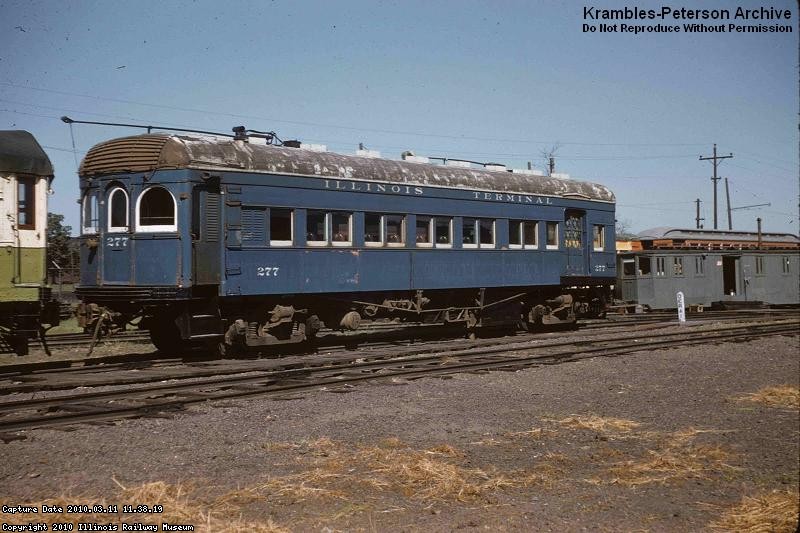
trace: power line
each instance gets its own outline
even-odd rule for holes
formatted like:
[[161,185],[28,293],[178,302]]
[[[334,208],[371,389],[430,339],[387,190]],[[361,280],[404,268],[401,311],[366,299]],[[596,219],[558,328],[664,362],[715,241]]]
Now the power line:
[[[413,136],[430,137],[464,140],[471,140],[539,144],[552,144],[553,141],[542,141],[526,139],[507,139],[459,135],[452,135],[411,131],[393,130],[355,127],[332,124],[286,120],[269,117],[261,117],[253,115],[247,115],[161,104],[155,104],[124,99],[106,97],[49,89],[17,84],[3,81],[0,85],[48,93],[143,106],[209,115],[215,115],[241,119],[250,119],[281,123],[357,131]],[[559,143],[563,145],[594,146],[640,146],[644,147],[657,146],[700,146],[702,143],[591,143],[572,141]]]

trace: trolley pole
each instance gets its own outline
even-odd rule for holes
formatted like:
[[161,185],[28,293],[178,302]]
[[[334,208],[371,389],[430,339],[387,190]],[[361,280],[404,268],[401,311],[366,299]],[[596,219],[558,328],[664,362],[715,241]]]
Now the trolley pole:
[[728,230],[731,231],[732,229],[732,215],[730,199],[728,177],[724,178],[725,183],[726,201],[727,206],[728,226]]
[[700,217],[700,205],[701,201],[699,198],[695,200],[696,208],[696,229],[702,229],[703,225],[700,223],[705,219]]
[[711,179],[713,183],[713,196],[714,202],[713,211],[714,215],[713,219],[714,223],[714,230],[718,229],[718,214],[717,187],[717,183],[720,179],[717,175],[717,167],[720,160],[734,157],[732,153],[726,156],[717,156],[717,145],[713,144],[713,156],[700,156],[699,160],[708,160],[712,161],[713,167],[713,176]]

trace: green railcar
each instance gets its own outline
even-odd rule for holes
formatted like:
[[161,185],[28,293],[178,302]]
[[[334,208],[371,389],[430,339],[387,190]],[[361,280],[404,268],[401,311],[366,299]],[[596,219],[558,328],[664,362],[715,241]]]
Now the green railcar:
[[58,302],[52,300],[51,291],[46,282],[47,197],[54,174],[50,160],[32,134],[25,130],[0,131],[0,351],[12,350],[20,355],[27,354],[28,339],[44,333],[45,326],[58,324]]

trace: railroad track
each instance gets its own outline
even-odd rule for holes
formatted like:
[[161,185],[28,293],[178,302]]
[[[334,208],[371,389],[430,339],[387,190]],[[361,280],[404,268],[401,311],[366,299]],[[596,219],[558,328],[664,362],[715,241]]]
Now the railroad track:
[[[279,360],[250,361],[248,366],[238,361],[220,375],[222,368],[208,369],[198,368],[179,377],[168,374],[160,376],[173,381],[134,386],[130,383],[100,391],[63,394],[51,397],[0,402],[0,432],[8,433],[28,429],[55,427],[80,423],[108,421],[145,416],[159,415],[184,408],[188,405],[216,400],[257,396],[278,397],[321,388],[338,390],[363,382],[388,379],[409,379],[467,372],[508,371],[602,356],[617,356],[625,353],[714,342],[743,341],[771,335],[797,335],[800,330],[800,319],[790,319],[760,323],[735,325],[707,329],[687,327],[673,332],[654,331],[625,335],[608,335],[577,341],[531,339],[475,346],[417,347],[393,353],[378,349],[345,355],[340,354],[287,364]],[[152,374],[139,382],[154,381]]]
[[[343,332],[327,329],[321,330],[316,348],[390,346],[399,342],[414,341],[419,342],[432,341],[443,342],[449,339],[460,339],[463,332],[463,327],[437,324],[425,325],[388,322],[369,325],[355,332]],[[138,363],[150,363],[154,365],[161,365],[192,361],[211,360],[211,356],[198,352],[166,357],[148,351],[144,353],[101,355],[88,358],[78,357],[29,362],[25,361],[0,365],[0,377],[42,371],[100,365],[107,369],[121,368]],[[668,324],[677,323],[676,312],[654,312],[637,315],[611,315],[606,319],[580,320],[578,327],[579,331],[626,329],[635,325]],[[778,310],[758,310],[715,311],[689,314],[687,318],[690,322],[697,323],[721,320],[762,319],[798,316],[798,309]],[[275,346],[260,353],[264,357],[286,357],[300,353],[309,355],[308,346],[302,345]],[[148,333],[143,331],[125,331],[106,338],[102,341],[127,342],[150,344]],[[90,337],[82,333],[53,335],[53,339],[64,340],[52,346],[84,345],[88,347]],[[252,357],[260,354],[248,354],[244,357]],[[526,335],[520,331],[517,336]]]

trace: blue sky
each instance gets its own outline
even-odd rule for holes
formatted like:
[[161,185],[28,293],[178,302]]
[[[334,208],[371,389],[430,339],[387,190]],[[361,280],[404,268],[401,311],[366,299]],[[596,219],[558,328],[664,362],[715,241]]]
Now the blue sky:
[[[720,164],[720,175],[730,180],[733,207],[771,202],[769,207],[734,211],[734,229],[755,230],[755,217],[763,217],[765,230],[798,233],[798,14],[795,2],[707,1],[673,5],[696,8],[773,7],[792,10],[793,33],[729,34],[583,34],[583,3],[542,1],[308,2],[301,1],[173,2],[45,2],[0,0],[0,129],[26,129],[35,134],[54,162],[57,176],[50,210],[64,214],[74,229],[78,226],[76,167],[69,127],[58,120],[61,114],[84,120],[131,122],[229,132],[234,125],[278,132],[281,138],[324,143],[333,151],[350,154],[360,142],[392,159],[408,148],[420,155],[441,155],[502,163],[521,168],[529,161],[543,168],[542,152],[556,145],[556,170],[610,186],[618,196],[617,218],[636,231],[660,225],[694,227],[694,199],[701,198],[706,227],[712,227],[711,164],[697,159],[711,154],[712,144],[735,157]],[[75,125],[77,159],[95,142],[137,132],[126,129]],[[590,5],[607,8],[630,6],[659,7],[662,3],[605,1]],[[728,222],[720,203],[720,228]]]

